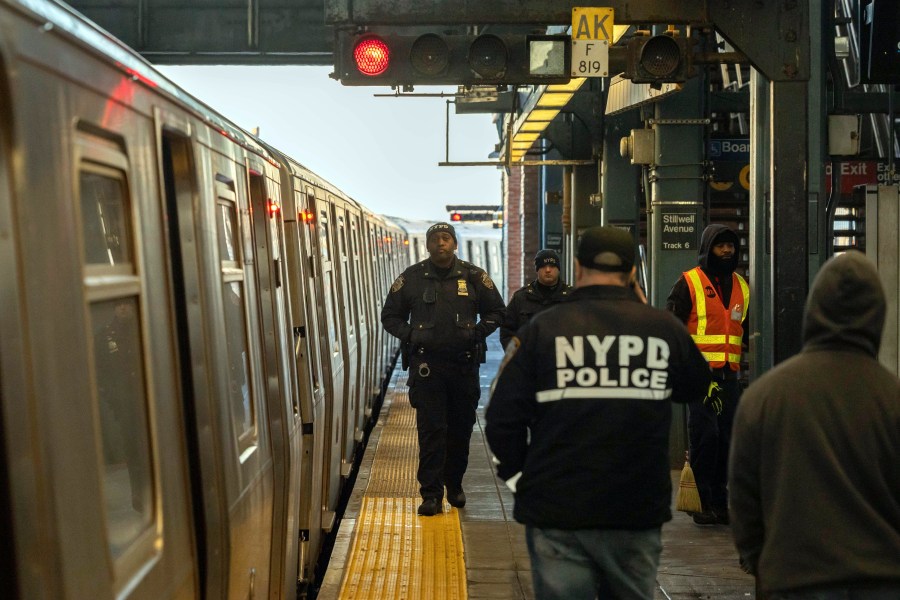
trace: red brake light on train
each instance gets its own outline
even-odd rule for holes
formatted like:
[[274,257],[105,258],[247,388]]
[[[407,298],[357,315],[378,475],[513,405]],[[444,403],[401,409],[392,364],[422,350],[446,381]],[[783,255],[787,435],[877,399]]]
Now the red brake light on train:
[[462,216],[459,212],[455,212],[450,214],[450,220],[454,222],[458,222],[462,221]]
[[305,224],[312,223],[314,218],[313,212],[308,209],[303,209],[299,214],[300,220]]
[[268,203],[268,212],[270,217],[274,216],[278,214],[280,210],[280,206],[275,202],[270,200]]
[[390,60],[390,51],[387,45],[381,38],[374,36],[369,36],[361,39],[354,48],[353,55],[358,71],[364,75],[371,76],[376,76],[385,72],[389,66]]

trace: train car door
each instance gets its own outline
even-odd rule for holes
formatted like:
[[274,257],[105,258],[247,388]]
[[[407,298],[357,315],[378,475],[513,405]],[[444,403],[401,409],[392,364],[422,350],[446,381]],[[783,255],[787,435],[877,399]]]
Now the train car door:
[[[316,210],[316,200],[313,187],[304,187],[304,182],[291,172],[287,188],[292,190],[294,202],[293,210],[286,204],[285,212],[288,264],[288,281],[291,288],[291,312],[294,335],[294,357],[301,384],[300,395],[301,429],[303,438],[300,468],[299,540],[298,579],[306,583],[311,580],[322,538],[323,489],[326,431],[324,422],[326,378],[323,372],[323,352],[327,345],[325,326],[319,315],[322,304],[322,296],[318,285],[321,275],[318,265]],[[296,223],[290,224],[295,217]]]
[[322,529],[327,532],[334,526],[341,481],[341,472],[343,417],[342,403],[346,397],[343,348],[340,327],[340,294],[334,262],[336,258],[335,232],[330,201],[317,198],[317,212],[319,263],[321,270],[322,313],[323,331],[326,343],[324,366],[328,374],[325,401],[325,453],[323,469],[323,508]]
[[360,402],[359,397],[358,376],[360,365],[358,354],[358,304],[354,288],[359,284],[353,278],[349,253],[349,212],[343,202],[332,199],[332,212],[336,235],[336,276],[338,284],[338,314],[342,344],[342,356],[344,364],[344,386],[345,392],[342,400],[341,465],[341,476],[348,477],[352,469],[355,444],[355,432]]
[[350,273],[351,289],[353,293],[353,303],[356,320],[357,367],[356,372],[356,417],[353,428],[353,437],[354,445],[362,441],[366,418],[366,403],[368,399],[368,384],[369,380],[367,354],[369,347],[369,318],[368,311],[370,306],[365,297],[367,289],[366,280],[361,263],[359,239],[359,211],[354,207],[347,210],[347,218],[350,227],[347,240],[348,244],[348,265]]
[[270,179],[268,163],[255,157],[249,157],[248,168],[251,212],[256,216],[253,220],[253,236],[256,248],[256,274],[259,300],[262,340],[266,411],[272,451],[273,478],[272,535],[269,598],[292,597],[296,595],[298,495],[299,470],[294,467],[299,464],[299,399],[295,392],[295,372],[291,354],[291,343],[288,337],[288,305],[285,299],[282,207],[279,183]]
[[226,487],[219,459],[218,426],[211,374],[202,367],[211,361],[204,339],[204,308],[199,300],[202,296],[203,270],[201,245],[195,234],[200,226],[196,204],[199,193],[196,171],[198,161],[192,141],[190,124],[183,118],[158,110],[157,115],[163,190],[168,229],[171,287],[173,291],[172,308],[177,324],[175,331],[183,393],[181,403],[186,425],[185,437],[188,453],[197,557],[201,575],[200,588],[209,597],[226,597],[228,586],[228,569],[229,545],[227,505],[223,494],[218,492]]
[[360,411],[360,426],[364,429],[367,418],[372,414],[371,408],[373,399],[375,374],[372,357],[377,323],[375,314],[374,295],[375,290],[371,279],[370,262],[365,258],[369,255],[366,248],[365,227],[367,216],[364,212],[354,216],[351,225],[351,237],[355,266],[361,282],[358,287],[361,320],[360,327],[360,353],[362,365],[360,386],[363,404]]

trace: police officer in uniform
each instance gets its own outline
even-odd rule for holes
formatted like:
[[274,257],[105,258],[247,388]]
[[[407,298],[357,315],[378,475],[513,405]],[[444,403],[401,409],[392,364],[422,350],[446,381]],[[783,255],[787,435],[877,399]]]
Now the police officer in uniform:
[[409,400],[416,412],[419,447],[419,463],[417,475],[423,500],[418,509],[418,515],[431,516],[443,512],[444,486],[450,506],[463,507],[467,501],[461,485],[468,463],[469,442],[480,396],[479,364],[484,361],[485,339],[500,325],[505,307],[496,286],[484,270],[456,257],[457,240],[454,228],[446,223],[436,223],[426,231],[426,242],[429,258],[408,268],[393,282],[380,316],[385,330],[401,340],[405,359],[409,367]]
[[709,383],[709,368],[682,324],[664,311],[643,304],[631,286],[635,276],[633,239],[627,231],[611,227],[594,227],[583,233],[577,249],[576,288],[569,299],[540,313],[519,330],[508,347],[493,388],[486,414],[486,437],[497,463],[497,474],[515,494],[514,517],[525,525],[536,598],[542,599],[603,598],[652,600],[661,549],[661,524],[671,519],[671,482],[668,449],[672,402],[686,403],[703,397]]
[[509,342],[518,329],[527,322],[536,314],[556,303],[566,300],[573,288],[560,279],[560,268],[561,264],[559,255],[551,249],[542,249],[536,255],[534,259],[537,276],[534,280],[515,292],[507,307],[503,323],[500,329],[500,338],[502,346],[506,348]]

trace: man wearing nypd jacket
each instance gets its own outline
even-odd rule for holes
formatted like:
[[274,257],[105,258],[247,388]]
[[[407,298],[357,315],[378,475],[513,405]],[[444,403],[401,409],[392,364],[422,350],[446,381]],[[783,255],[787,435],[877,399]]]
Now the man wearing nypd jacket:
[[497,473],[515,493],[514,518],[525,525],[537,599],[652,599],[661,549],[661,524],[671,519],[671,486],[668,446],[672,402],[687,403],[703,398],[710,384],[710,369],[683,325],[669,313],[643,304],[629,287],[634,277],[634,243],[630,233],[610,226],[587,229],[579,242],[575,272],[576,289],[568,300],[536,315],[511,341],[494,385],[486,415],[486,436],[497,463]]

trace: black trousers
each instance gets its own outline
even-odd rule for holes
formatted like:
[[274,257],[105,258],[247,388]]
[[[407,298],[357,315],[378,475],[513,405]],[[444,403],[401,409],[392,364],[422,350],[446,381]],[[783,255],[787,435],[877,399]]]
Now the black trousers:
[[690,450],[690,462],[695,478],[703,510],[727,509],[728,505],[727,483],[728,475],[727,469],[733,421],[741,390],[740,382],[732,377],[719,382],[726,392],[721,415],[716,415],[712,408],[700,402],[690,403],[688,425]]
[[[421,497],[426,498],[443,498],[445,485],[450,489],[460,489],[468,463],[469,445],[480,395],[479,369],[477,364],[461,364],[443,361],[413,360],[410,366],[409,385],[410,403],[416,411],[416,415],[419,449],[419,463],[417,473]],[[427,364],[427,370],[420,367]]]

